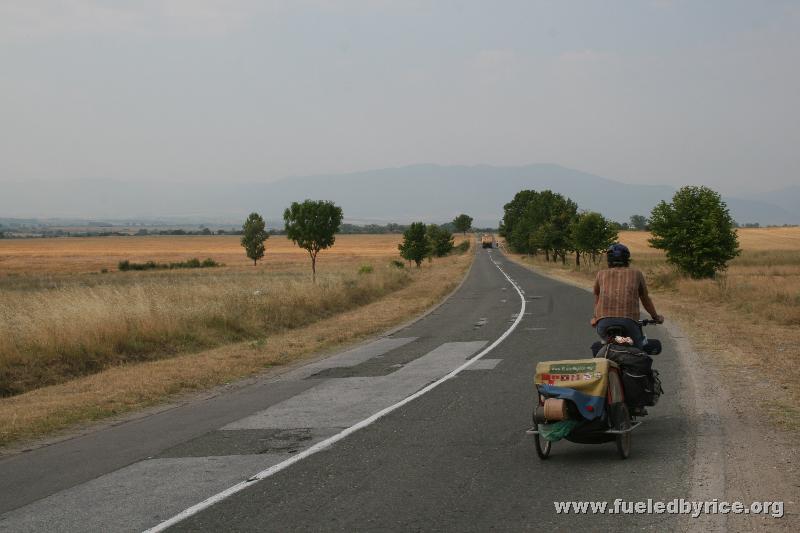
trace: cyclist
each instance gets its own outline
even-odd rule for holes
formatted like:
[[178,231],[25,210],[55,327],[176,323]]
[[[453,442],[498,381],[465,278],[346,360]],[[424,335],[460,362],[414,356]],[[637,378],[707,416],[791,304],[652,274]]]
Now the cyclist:
[[633,340],[635,346],[641,349],[643,344],[643,334],[637,322],[639,318],[639,305],[640,301],[655,322],[663,323],[664,317],[658,314],[648,292],[644,276],[640,270],[630,267],[630,251],[626,246],[616,243],[609,247],[607,253],[608,268],[598,272],[594,286],[595,303],[593,316],[590,322],[602,339],[606,340],[606,330],[613,326],[622,327]]

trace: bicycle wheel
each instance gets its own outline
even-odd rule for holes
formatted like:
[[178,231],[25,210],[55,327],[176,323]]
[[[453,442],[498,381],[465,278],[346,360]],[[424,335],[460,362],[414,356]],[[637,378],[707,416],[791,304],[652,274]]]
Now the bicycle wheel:
[[[624,433],[616,435],[616,443],[617,449],[621,458],[626,460],[629,456],[631,451],[632,437],[632,431],[628,431]],[[620,430],[627,429],[629,430],[631,426],[631,420],[626,404],[621,404],[617,412],[620,414],[620,420],[617,420],[616,429]]]

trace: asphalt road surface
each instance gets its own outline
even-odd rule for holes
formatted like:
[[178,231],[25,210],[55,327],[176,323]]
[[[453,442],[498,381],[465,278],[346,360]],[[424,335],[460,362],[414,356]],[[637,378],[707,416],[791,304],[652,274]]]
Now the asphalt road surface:
[[[664,353],[656,358],[666,394],[634,433],[632,457],[621,461],[614,444],[582,445],[559,441],[547,461],[539,461],[529,434],[535,364],[543,360],[591,357],[588,348],[596,337],[587,322],[593,310],[590,293],[537,275],[505,259],[497,250],[479,250],[473,267],[461,288],[433,313],[402,330],[334,356],[234,390],[0,461],[0,531],[142,531],[181,515],[169,531],[466,531],[679,529],[676,515],[556,514],[554,501],[669,501],[690,496],[693,422],[677,399],[686,388],[670,339],[651,327],[648,332],[664,342]],[[448,380],[342,438],[342,432],[422,390],[483,352],[483,356]],[[525,311],[520,319],[521,296],[506,275],[524,292]],[[238,485],[260,472],[263,478]],[[194,508],[209,497],[215,501]]]

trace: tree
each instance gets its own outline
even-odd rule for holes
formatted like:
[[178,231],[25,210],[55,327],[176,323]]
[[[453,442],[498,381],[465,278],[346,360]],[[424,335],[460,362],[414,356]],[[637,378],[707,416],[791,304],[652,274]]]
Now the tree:
[[561,195],[548,190],[543,191],[525,190],[516,194],[513,200],[504,206],[504,215],[501,227],[501,235],[505,237],[510,248],[516,252],[536,254],[542,250],[549,262],[551,254],[554,260],[560,255],[564,259],[568,245],[567,231],[569,224],[577,212],[577,205]]
[[539,195],[538,191],[530,190],[524,190],[516,193],[512,201],[504,205],[504,215],[499,227],[499,232],[501,236],[505,238],[509,245],[516,251],[524,253],[527,252],[529,233],[520,223],[525,213],[529,206],[536,202]]
[[247,257],[253,260],[255,266],[258,260],[264,258],[265,248],[264,242],[270,235],[265,231],[265,221],[257,212],[252,212],[243,224],[243,235],[241,239],[241,244],[245,249]]
[[737,232],[726,205],[721,199],[719,194],[707,187],[687,186],[680,189],[674,196],[671,203],[661,202],[653,209],[650,219],[650,226],[653,237],[648,241],[653,247],[665,250],[668,261],[693,278],[713,278],[716,273],[725,269],[728,261],[739,255]]
[[414,261],[418,269],[424,259],[430,252],[430,243],[427,237],[425,224],[421,222],[413,222],[410,226],[403,234],[403,241],[398,247],[401,256],[408,261]]
[[614,221],[609,221],[610,224],[612,228],[618,231],[627,230],[629,229],[629,225],[627,222],[621,223]]
[[434,224],[427,225],[426,233],[430,247],[430,253],[436,257],[443,257],[449,254],[454,249],[454,238],[451,232],[441,226]]
[[307,250],[311,259],[312,271],[312,281],[316,282],[316,260],[319,252],[332,246],[335,241],[335,234],[339,231],[343,216],[342,209],[329,201],[315,201],[306,199],[303,203],[294,202],[284,211],[284,218],[287,237],[295,242],[298,246]]
[[649,220],[642,215],[632,215],[630,218],[630,227],[635,230],[640,231],[645,231],[649,229]]
[[453,220],[453,224],[457,231],[461,232],[465,235],[467,231],[469,231],[472,226],[473,218],[466,214],[460,214]]
[[[507,240],[512,248],[518,252],[535,254],[543,250],[547,260],[560,258],[564,263],[566,259],[566,252],[570,249],[569,234],[569,227],[572,221],[577,215],[577,204],[573,201],[549,190],[539,192],[533,191],[523,191],[517,194],[511,204],[512,211],[508,212],[513,222],[513,230]],[[524,202],[523,206],[519,206],[519,202]]]
[[591,256],[593,262],[596,262],[598,255],[616,241],[619,233],[615,227],[615,223],[604,218],[601,214],[594,212],[582,212],[574,219],[569,230],[572,247],[576,255],[576,265],[580,265],[581,254],[587,254]]

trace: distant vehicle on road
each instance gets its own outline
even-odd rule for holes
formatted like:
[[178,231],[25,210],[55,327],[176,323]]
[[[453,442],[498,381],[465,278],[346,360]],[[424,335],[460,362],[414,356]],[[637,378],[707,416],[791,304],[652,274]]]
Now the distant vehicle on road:
[[481,238],[481,243],[483,248],[494,248],[495,242],[494,236],[490,234],[483,234]]

